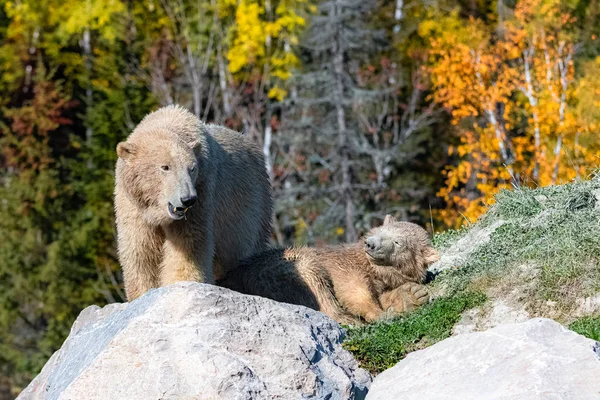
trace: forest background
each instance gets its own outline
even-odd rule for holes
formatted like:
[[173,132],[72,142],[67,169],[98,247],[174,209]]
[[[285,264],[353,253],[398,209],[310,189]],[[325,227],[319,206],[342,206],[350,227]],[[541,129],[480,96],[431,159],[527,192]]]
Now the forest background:
[[586,177],[599,164],[600,98],[600,0],[425,0],[314,0],[0,0],[0,398],[11,398],[27,385],[66,336],[75,317],[85,306],[125,300],[117,258],[112,198],[117,145],[148,112],[160,106],[179,102],[207,122],[225,125],[252,137],[262,146],[275,194],[274,243],[316,245],[354,240],[388,213],[428,226],[434,232],[475,222],[499,190],[516,186],[544,186]]

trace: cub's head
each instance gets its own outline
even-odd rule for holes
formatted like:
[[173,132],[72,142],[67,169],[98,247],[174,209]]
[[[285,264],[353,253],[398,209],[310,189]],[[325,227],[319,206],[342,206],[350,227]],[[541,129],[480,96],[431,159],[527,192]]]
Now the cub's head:
[[127,193],[130,199],[141,209],[144,220],[149,224],[156,225],[164,225],[184,218],[188,209],[196,203],[197,197],[195,185],[198,175],[199,166],[194,152],[191,146],[164,133],[159,132],[152,132],[147,135],[119,143],[117,147],[117,152],[119,159],[117,163],[117,181]]
[[372,229],[364,238],[364,250],[371,264],[384,267],[396,268],[406,275],[420,281],[424,276],[429,265],[439,260],[439,253],[432,247],[428,234],[424,229],[417,225],[409,222],[397,221],[394,217],[387,215],[382,226]]

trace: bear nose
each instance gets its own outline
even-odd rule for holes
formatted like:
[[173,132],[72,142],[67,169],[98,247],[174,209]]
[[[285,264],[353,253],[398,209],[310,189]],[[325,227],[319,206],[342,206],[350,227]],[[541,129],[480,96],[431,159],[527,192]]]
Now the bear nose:
[[375,236],[374,237],[370,237],[365,240],[365,247],[369,250],[374,251],[372,250],[377,250],[381,245],[381,239]]
[[190,195],[192,196],[183,197],[180,199],[183,206],[185,207],[189,207],[193,205],[197,200],[197,196],[195,195]]

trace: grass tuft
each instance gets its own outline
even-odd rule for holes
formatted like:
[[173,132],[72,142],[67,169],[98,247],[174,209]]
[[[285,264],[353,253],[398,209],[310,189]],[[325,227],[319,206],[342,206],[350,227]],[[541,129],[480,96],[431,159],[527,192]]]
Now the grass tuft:
[[575,192],[569,195],[566,206],[568,211],[573,212],[580,210],[590,209],[594,208],[596,203],[596,199],[593,193],[589,190],[584,189]]
[[414,312],[390,321],[383,321],[363,327],[349,328],[344,347],[353,353],[363,368],[375,374],[393,366],[410,352],[427,347],[450,336],[453,327],[459,320],[463,312],[484,303],[486,296],[481,293],[464,293],[456,296],[445,298],[440,298]]
[[569,329],[574,331],[593,340],[600,341],[600,315],[596,316],[592,316],[580,318],[569,325]]

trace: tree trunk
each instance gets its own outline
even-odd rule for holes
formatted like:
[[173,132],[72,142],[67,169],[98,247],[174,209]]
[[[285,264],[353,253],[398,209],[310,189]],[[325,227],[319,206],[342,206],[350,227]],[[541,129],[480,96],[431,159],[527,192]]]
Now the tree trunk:
[[404,0],[396,0],[396,4],[394,18],[396,20],[396,24],[395,24],[393,29],[394,33],[399,33],[401,29],[401,22],[404,16],[403,12]]
[[230,97],[229,88],[227,84],[227,68],[224,61],[222,53],[222,48],[220,44],[217,47],[217,56],[219,79],[219,83],[221,91],[222,96],[223,110],[225,115],[223,121],[230,117],[232,113]]
[[534,50],[532,46],[527,50],[525,50],[523,55],[525,78],[526,83],[525,94],[530,104],[532,111],[532,115],[534,123],[534,154],[535,162],[533,172],[533,180],[537,183],[539,179],[539,175],[541,151],[541,138],[537,99],[533,91],[533,87],[531,73],[531,61],[533,56]]
[[552,178],[552,184],[554,185],[558,180],[560,161],[564,131],[565,118],[568,83],[568,66],[572,58],[573,52],[569,52],[568,55],[563,58],[563,48],[562,45],[559,49],[559,58],[558,65],[560,74],[561,92],[559,106],[559,132],[556,145],[554,152],[555,158],[554,168]]
[[353,242],[357,240],[357,236],[354,224],[355,205],[354,207],[351,180],[349,145],[344,105],[344,84],[343,80],[344,72],[344,46],[340,24],[336,22],[341,17],[342,9],[341,0],[337,0],[332,10],[332,22],[337,26],[336,39],[333,44],[334,99],[336,111],[338,130],[338,149],[340,153],[341,161],[342,184],[341,189],[342,198],[345,205],[345,218],[346,216],[345,238],[347,242]]
[[192,79],[193,104],[194,114],[199,118],[201,118],[202,88],[202,84],[200,75],[196,64],[196,60],[191,49],[189,44],[186,45],[186,50],[189,66],[190,74]]
[[263,141],[263,152],[265,159],[266,168],[271,182],[273,182],[273,167],[271,154],[272,134],[271,118],[272,114],[270,102],[267,99],[265,114],[265,125]]

